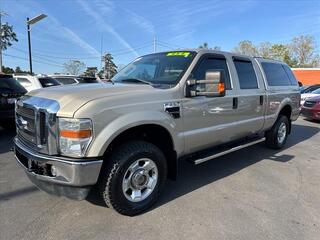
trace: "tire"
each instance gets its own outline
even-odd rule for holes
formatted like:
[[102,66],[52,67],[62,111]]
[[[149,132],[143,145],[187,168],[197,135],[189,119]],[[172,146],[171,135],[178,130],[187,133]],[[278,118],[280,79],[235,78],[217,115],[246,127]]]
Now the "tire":
[[[103,167],[101,171],[98,183],[99,194],[108,207],[112,208],[122,215],[132,216],[140,214],[152,206],[156,202],[161,191],[164,186],[167,176],[167,166],[165,156],[158,147],[150,143],[142,141],[131,141],[121,145],[112,152],[110,158],[106,159],[106,163]],[[140,190],[146,183],[150,188]],[[135,192],[139,193],[139,190],[142,197],[135,197],[140,195],[135,193]],[[145,170],[149,168],[153,170]]]
[[290,124],[289,126],[289,121],[287,117],[283,115],[280,115],[277,120],[276,122],[271,129],[267,131],[265,135],[266,139],[266,143],[267,147],[274,149],[281,149],[285,144],[288,136],[289,130]]

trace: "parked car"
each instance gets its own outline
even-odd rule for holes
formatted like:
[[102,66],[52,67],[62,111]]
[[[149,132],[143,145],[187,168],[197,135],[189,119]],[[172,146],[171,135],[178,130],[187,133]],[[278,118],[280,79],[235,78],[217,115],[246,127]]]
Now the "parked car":
[[301,115],[309,119],[316,120],[320,120],[320,94],[317,96],[310,97],[305,100],[304,104],[301,109]]
[[[32,92],[17,102],[16,110],[18,135],[14,140],[17,160],[33,183],[46,192],[79,200],[86,197],[91,188],[97,192],[106,205],[125,215],[136,215],[151,207],[156,201],[168,178],[175,179],[179,161],[188,160],[195,165],[264,141],[269,148],[280,149],[285,145],[288,135],[292,131],[291,122],[296,120],[299,115],[300,94],[298,83],[289,67],[282,62],[211,50],[198,49],[194,50],[163,52],[142,56],[118,72],[112,79],[113,84],[98,84],[69,86]],[[39,116],[36,120],[28,119],[26,125],[20,120],[27,114]],[[24,129],[28,124],[35,125],[34,129]],[[31,134],[26,138],[21,137],[27,130]]]
[[320,95],[320,88],[317,89],[311,92],[301,94],[301,106],[303,106],[305,101],[307,98]]
[[0,74],[0,125],[4,128],[10,128],[15,126],[14,121],[15,117],[15,113],[14,109],[15,103],[16,100],[27,92],[15,79],[13,79],[11,75]]
[[101,82],[94,77],[81,76],[65,75],[52,75],[49,77],[51,77],[58,81],[60,84],[65,85],[73,84],[92,83],[97,83]]
[[28,92],[37,89],[44,88],[61,85],[58,81],[50,77],[46,76],[36,76],[25,74],[14,74],[13,76]]
[[300,93],[302,94],[307,93],[311,93],[311,92],[316,90],[320,88],[320,84],[316,84],[314,85],[308,85],[300,87]]

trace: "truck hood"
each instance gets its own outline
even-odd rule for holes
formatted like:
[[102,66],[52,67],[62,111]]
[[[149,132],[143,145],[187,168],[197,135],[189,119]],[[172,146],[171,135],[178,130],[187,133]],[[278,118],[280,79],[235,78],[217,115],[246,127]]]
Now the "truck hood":
[[101,98],[113,96],[118,95],[128,95],[133,93],[147,91],[151,91],[155,89],[152,86],[144,84],[127,84],[117,83],[113,84],[109,83],[98,83],[94,84],[88,84],[66,85],[59,86],[40,89],[31,91],[27,95],[50,99],[57,101],[60,105],[60,109],[57,116],[73,117],[74,113],[82,106],[90,101],[95,100]]

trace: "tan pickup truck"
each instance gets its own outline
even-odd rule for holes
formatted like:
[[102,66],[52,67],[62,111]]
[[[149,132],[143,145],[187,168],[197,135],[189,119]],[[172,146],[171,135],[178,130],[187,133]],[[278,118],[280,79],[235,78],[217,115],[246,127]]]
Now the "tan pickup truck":
[[86,84],[75,86],[60,86],[32,91],[16,102],[16,117],[17,135],[14,140],[16,158],[32,182],[41,189],[49,193],[80,200],[86,198],[90,189],[97,191],[108,206],[125,215],[135,215],[144,211],[155,203],[168,178],[175,179],[179,161],[186,160],[199,164],[231,152],[265,141],[268,147],[279,149],[283,147],[291,130],[291,122],[298,118],[300,97],[298,84],[290,69],[285,63],[259,58],[254,58],[225,52],[206,50],[179,51],[155,53],[137,58],[118,73],[109,83]]

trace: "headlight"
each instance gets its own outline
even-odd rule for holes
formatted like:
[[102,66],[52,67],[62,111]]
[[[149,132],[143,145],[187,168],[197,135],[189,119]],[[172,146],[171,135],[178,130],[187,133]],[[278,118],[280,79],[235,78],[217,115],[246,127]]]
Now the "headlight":
[[90,119],[83,119],[63,118],[59,118],[59,142],[60,152],[62,155],[74,157],[81,157],[85,156],[86,151],[92,139],[92,123]]

